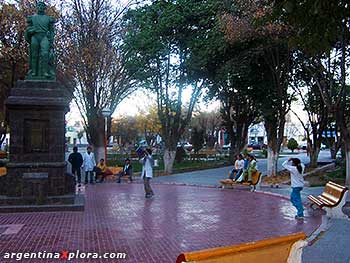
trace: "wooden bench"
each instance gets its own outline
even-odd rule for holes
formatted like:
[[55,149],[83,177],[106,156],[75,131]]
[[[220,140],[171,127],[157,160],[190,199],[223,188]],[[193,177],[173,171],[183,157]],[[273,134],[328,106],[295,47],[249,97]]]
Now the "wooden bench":
[[5,176],[7,173],[7,168],[5,167],[0,167],[0,177]]
[[231,179],[224,179],[220,180],[221,185],[222,183],[222,188],[225,188],[225,186],[230,185],[232,186],[237,185],[249,186],[251,187],[251,191],[255,191],[257,187],[260,183],[262,174],[261,173],[260,171],[254,171],[252,175],[252,181],[250,184],[247,180],[247,176],[246,175],[246,180],[242,182],[236,182]]
[[308,199],[312,201],[311,208],[313,205],[317,205],[320,208],[326,211],[328,217],[333,218],[348,218],[348,216],[342,212],[342,208],[345,204],[348,193],[348,188],[337,184],[333,182],[329,181],[326,185],[322,194],[318,196],[308,195]]
[[255,262],[264,263],[283,263],[287,262],[300,263],[302,260],[302,250],[307,244],[305,233],[298,233],[280,237],[267,239],[254,242],[245,243],[237,245],[210,249],[179,254],[176,263],[190,262],[194,263],[198,262],[203,263],[251,263]]
[[8,156],[7,152],[4,151],[0,151],[0,159],[6,159]]
[[[108,167],[108,169],[114,174],[112,175],[107,175],[105,179],[117,180],[118,176],[119,173],[123,171],[123,167]],[[132,175],[125,175],[120,178],[122,179],[130,179],[130,176],[132,180]]]
[[114,166],[110,167],[108,167],[106,168],[112,172],[112,174],[111,175],[107,175],[105,178],[105,180],[116,180],[117,176],[123,169],[122,167]]

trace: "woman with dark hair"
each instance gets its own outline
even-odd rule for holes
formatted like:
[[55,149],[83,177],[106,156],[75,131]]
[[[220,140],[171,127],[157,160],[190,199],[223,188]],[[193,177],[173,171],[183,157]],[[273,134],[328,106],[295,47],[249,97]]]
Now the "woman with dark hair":
[[239,178],[243,171],[244,165],[244,160],[242,154],[238,154],[236,157],[236,159],[234,167],[231,171],[229,177],[229,179],[233,179],[231,180],[235,181]]
[[[301,163],[300,159],[296,158],[290,158],[290,159],[283,162],[282,166],[290,172],[291,178],[291,189],[292,189],[290,197],[292,204],[296,207],[297,211],[297,215],[294,217],[297,219],[302,219],[304,218],[302,201],[301,200],[301,195],[300,193],[304,186],[304,181],[303,177],[304,171],[305,166]],[[291,161],[291,165],[289,164]]]

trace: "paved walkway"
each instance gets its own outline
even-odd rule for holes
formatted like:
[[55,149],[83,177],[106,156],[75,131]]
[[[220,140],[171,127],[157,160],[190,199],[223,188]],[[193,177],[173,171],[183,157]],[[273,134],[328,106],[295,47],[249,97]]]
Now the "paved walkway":
[[[148,200],[144,198],[143,185],[139,183],[126,184],[107,183],[100,185],[87,186],[86,191],[87,202],[85,212],[79,212],[0,214],[0,262],[12,263],[17,261],[2,258],[6,252],[61,252],[62,250],[103,253],[108,252],[123,252],[127,254],[127,260],[76,260],[71,262],[91,262],[166,263],[175,262],[176,257],[182,252],[231,245],[304,231],[309,235],[317,228],[321,221],[321,215],[308,210],[304,222],[300,222],[294,219],[295,211],[288,200],[263,194],[237,190],[200,187],[152,184],[156,195],[153,199]],[[54,262],[64,262],[61,260],[28,260],[27,263]],[[10,225],[17,230],[11,234],[5,233]]]
[[[345,263],[350,263],[350,249],[348,249],[350,242],[350,220],[332,220],[330,228],[311,246],[304,248],[303,261],[305,263],[324,263],[328,262]],[[154,178],[154,182],[158,182],[172,184],[188,184],[217,186],[220,179],[227,177],[229,171],[232,167],[225,167],[221,168],[174,175],[163,177]],[[290,192],[290,187],[281,185],[282,186],[279,188],[262,187],[261,191],[270,192],[289,198]],[[311,194],[318,195],[323,192],[324,187],[305,187],[302,192],[302,196],[303,202],[308,203],[307,196]],[[319,158],[319,162],[327,162],[331,161],[328,151],[321,151]],[[258,166],[261,171],[266,172],[266,159],[258,159]],[[308,158],[304,152],[296,156],[301,159],[304,163],[309,163]],[[286,156],[279,159],[278,164],[278,170],[282,169],[281,163],[291,156]],[[349,205],[343,209],[350,217],[350,207]],[[348,195],[348,205],[350,201],[350,199]]]
[[[206,185],[217,186],[220,179],[227,178],[229,172],[232,168],[232,166],[228,167],[225,167],[185,173],[168,176],[165,176],[154,178],[154,182],[171,183],[181,183],[185,184]],[[284,154],[278,161],[278,171],[282,170],[282,163],[286,160],[290,158],[291,156],[300,158],[304,163],[309,163],[309,158],[305,153],[301,153],[297,155],[292,155]],[[267,159],[258,159],[257,161],[258,169],[261,171],[263,175],[266,174],[267,168]],[[319,158],[319,162],[331,162],[329,151],[321,151]]]

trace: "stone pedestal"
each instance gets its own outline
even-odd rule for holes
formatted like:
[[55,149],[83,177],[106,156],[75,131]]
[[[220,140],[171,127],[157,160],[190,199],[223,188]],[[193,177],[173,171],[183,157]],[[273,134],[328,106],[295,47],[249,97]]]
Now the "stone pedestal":
[[8,113],[10,128],[10,161],[7,165],[7,175],[1,179],[0,186],[0,205],[24,205],[73,204],[75,199],[74,186],[74,178],[70,175],[65,173],[66,169],[65,156],[65,114],[68,110],[69,99],[67,97],[64,89],[58,82],[24,81],[19,81],[14,89],[12,89],[9,97],[6,102]]

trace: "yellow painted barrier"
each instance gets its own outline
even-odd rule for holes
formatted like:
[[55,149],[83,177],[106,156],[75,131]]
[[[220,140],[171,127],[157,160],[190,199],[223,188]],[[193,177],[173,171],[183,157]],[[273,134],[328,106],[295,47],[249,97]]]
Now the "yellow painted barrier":
[[291,262],[296,263],[301,261],[302,248],[308,243],[305,241],[306,237],[305,233],[300,232],[295,234],[253,242],[245,243],[237,245],[210,249],[179,254],[176,263],[190,262],[197,263],[195,262],[206,263],[253,263],[257,262],[262,263],[280,263]]
[[7,170],[6,167],[0,167],[0,177],[6,175],[7,174]]

